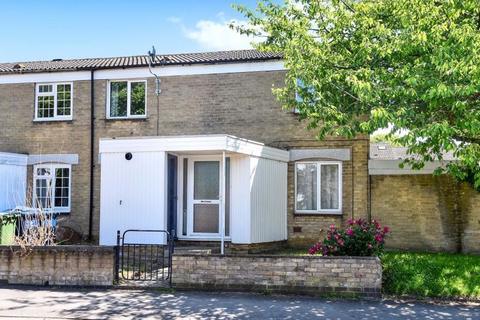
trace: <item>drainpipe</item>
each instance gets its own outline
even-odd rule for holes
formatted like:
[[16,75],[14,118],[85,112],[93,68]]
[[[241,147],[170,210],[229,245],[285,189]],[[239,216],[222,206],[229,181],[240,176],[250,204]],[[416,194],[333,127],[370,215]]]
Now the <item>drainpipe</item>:
[[94,175],[95,163],[94,159],[95,139],[95,106],[94,77],[94,69],[91,69],[91,84],[90,82],[91,90],[91,95],[90,99],[91,104],[90,139],[90,179],[89,210],[89,217],[88,238],[89,242],[93,240],[93,221],[94,199]]
[[355,217],[354,209],[355,207],[355,169],[354,162],[354,143],[351,147],[351,164],[352,162],[351,169],[351,176],[352,174],[351,181],[351,219],[353,220]]
[[368,200],[367,207],[368,211],[367,212],[368,220],[371,221],[372,219],[372,196],[371,191],[372,193],[371,181],[371,177],[369,172],[368,177],[368,190],[367,188],[368,196]]

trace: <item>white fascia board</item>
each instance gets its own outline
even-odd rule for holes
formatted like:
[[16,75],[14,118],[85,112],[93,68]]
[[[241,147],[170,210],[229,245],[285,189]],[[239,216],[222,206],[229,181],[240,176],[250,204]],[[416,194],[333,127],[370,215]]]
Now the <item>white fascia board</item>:
[[402,160],[369,160],[368,164],[369,168],[369,175],[412,175],[433,174],[435,170],[440,167],[444,167],[449,161],[437,161],[425,163],[425,165],[422,169],[416,170],[407,165],[403,169],[398,166],[404,161]]
[[[282,60],[277,60],[273,61],[232,63],[181,65],[165,66],[156,66],[151,70],[160,77],[211,74],[236,73],[268,71],[277,71],[286,70]],[[19,83],[63,82],[70,81],[91,80],[91,75],[90,71],[71,71],[67,72],[46,72],[0,75],[0,84]],[[94,79],[97,80],[149,78],[153,77],[147,67],[131,67],[122,69],[104,69],[96,70],[94,74]]]
[[12,153],[0,152],[0,164],[3,165],[9,165],[26,166],[28,160],[28,156],[29,155]]
[[165,151],[169,152],[214,151],[225,151],[238,153],[280,161],[287,162],[290,154],[286,151],[274,148],[268,147],[260,143],[227,135],[202,135],[198,136],[187,136],[155,137],[131,138],[100,139],[99,153],[124,152],[148,152]]
[[68,72],[48,72],[36,73],[14,74],[0,75],[0,84],[27,83],[35,83],[58,82],[78,81],[85,80],[90,80],[91,75],[89,71],[72,71]]
[[218,136],[214,135],[210,136],[206,135],[207,136],[185,136],[163,137],[148,137],[130,138],[100,139],[100,153],[121,152],[145,152],[168,151],[172,152],[177,151],[202,151],[225,150],[226,144],[226,140],[225,136]]
[[[266,62],[256,62],[234,63],[214,64],[170,66],[157,66],[151,69],[152,71],[161,77],[174,76],[184,76],[193,75],[212,74],[235,73],[266,71],[275,71],[286,70],[282,61],[268,61]],[[143,78],[152,77],[152,74],[150,73],[148,68],[139,68],[117,69],[103,70],[95,71],[95,79],[122,79]]]
[[44,163],[59,163],[75,165],[79,163],[79,158],[78,154],[36,154],[38,155],[33,154],[28,156],[28,165],[32,165]]

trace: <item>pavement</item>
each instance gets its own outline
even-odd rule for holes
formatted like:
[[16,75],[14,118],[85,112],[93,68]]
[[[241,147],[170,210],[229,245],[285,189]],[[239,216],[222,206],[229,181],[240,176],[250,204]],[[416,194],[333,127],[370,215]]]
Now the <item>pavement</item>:
[[167,319],[367,319],[480,319],[480,304],[470,303],[461,304],[452,302],[439,304],[414,301],[388,300],[336,300],[320,298],[296,296],[264,295],[249,293],[163,292],[150,290],[88,289],[67,289],[16,287],[0,287],[0,320],[9,319]]

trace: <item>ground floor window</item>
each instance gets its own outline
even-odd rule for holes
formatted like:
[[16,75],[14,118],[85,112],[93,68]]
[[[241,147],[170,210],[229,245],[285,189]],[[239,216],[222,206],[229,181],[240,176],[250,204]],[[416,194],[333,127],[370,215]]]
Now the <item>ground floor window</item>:
[[71,202],[71,165],[61,164],[42,164],[40,165],[35,165],[33,169],[33,203],[35,207],[41,208],[47,210],[52,210],[56,212],[70,212]]
[[341,208],[342,194],[341,190],[342,182],[342,167],[341,162],[325,161],[304,161],[295,163],[295,212],[300,213],[341,213]]

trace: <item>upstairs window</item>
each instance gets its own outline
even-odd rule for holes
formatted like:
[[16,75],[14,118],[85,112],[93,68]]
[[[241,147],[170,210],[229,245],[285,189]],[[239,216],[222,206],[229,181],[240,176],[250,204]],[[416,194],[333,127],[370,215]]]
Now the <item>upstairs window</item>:
[[35,114],[35,120],[49,121],[50,120],[72,120],[72,83],[43,83],[36,85]]
[[71,194],[71,166],[62,164],[46,164],[34,166],[33,183],[33,202],[35,207],[48,211],[61,212],[70,212]]
[[342,168],[340,162],[326,161],[314,161],[310,162],[297,162],[295,165],[295,209],[296,213],[340,214],[342,206]]
[[[297,90],[295,93],[295,100],[297,104],[302,104],[305,100],[302,94],[313,96],[315,92],[314,88],[312,86],[308,86],[299,78],[296,79]],[[293,113],[298,114],[300,113],[300,109],[296,105],[293,109]],[[312,99],[308,99],[307,102],[311,100]],[[303,93],[299,91],[304,91]]]
[[118,118],[146,118],[146,81],[110,81],[108,86],[107,109],[107,118],[115,119]]

